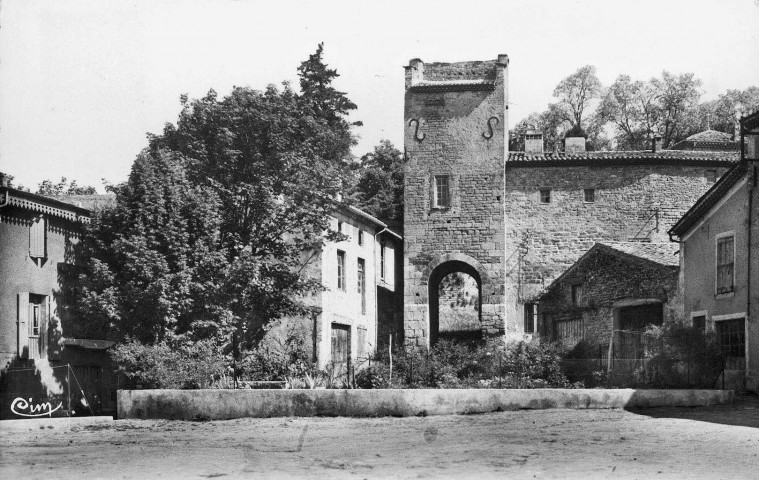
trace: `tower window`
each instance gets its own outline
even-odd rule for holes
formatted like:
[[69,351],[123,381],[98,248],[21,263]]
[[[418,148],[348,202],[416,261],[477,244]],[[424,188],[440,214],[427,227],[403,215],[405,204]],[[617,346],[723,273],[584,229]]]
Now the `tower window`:
[[540,189],[539,193],[540,195],[540,203],[544,204],[548,204],[551,203],[551,190],[549,189]]
[[449,176],[435,176],[434,202],[433,203],[436,208],[446,208],[450,206],[450,187]]
[[595,201],[595,190],[593,189],[584,189],[584,202],[587,203],[594,203]]

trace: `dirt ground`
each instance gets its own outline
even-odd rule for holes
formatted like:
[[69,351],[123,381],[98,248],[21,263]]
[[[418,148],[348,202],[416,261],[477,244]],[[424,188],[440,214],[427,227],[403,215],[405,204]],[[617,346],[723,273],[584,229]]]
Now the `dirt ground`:
[[662,408],[637,411],[613,410],[551,410],[506,412],[482,415],[399,418],[292,418],[250,419],[204,422],[120,420],[108,425],[66,431],[0,432],[0,478],[78,478],[272,478],[295,477],[324,478],[496,478],[759,478],[759,398],[743,396],[735,405],[692,408]]

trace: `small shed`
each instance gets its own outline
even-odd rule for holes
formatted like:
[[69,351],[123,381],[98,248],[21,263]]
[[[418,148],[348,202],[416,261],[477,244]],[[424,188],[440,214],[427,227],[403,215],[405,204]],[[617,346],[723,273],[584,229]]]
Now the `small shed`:
[[571,348],[583,339],[592,344],[608,345],[613,331],[643,332],[649,324],[661,325],[665,318],[670,318],[679,307],[678,282],[679,263],[677,243],[608,242],[597,243],[548,287],[538,302],[539,333],[545,338],[559,341]]

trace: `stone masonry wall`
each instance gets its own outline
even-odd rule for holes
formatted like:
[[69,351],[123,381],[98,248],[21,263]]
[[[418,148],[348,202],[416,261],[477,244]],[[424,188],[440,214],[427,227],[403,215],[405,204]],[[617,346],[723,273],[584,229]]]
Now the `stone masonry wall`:
[[[537,296],[597,242],[610,241],[628,241],[635,237],[645,237],[654,242],[669,242],[667,231],[713,184],[707,180],[707,167],[674,165],[607,165],[594,167],[582,166],[558,167],[507,167],[505,182],[506,253],[507,263],[507,289],[514,292],[515,302],[507,307],[507,318],[514,318],[515,329],[522,329],[522,304],[534,301]],[[583,189],[595,188],[595,203],[584,203]],[[551,204],[541,204],[539,189],[551,189]],[[658,229],[655,223],[658,210]],[[717,169],[721,175],[726,169]]]
[[[583,338],[593,343],[608,344],[614,327],[614,307],[623,302],[629,303],[641,300],[659,300],[664,306],[664,320],[672,319],[680,312],[678,297],[678,267],[660,265],[646,260],[631,257],[626,258],[597,249],[578,263],[563,280],[556,284],[540,299],[538,331],[551,337],[555,322],[569,320],[582,320]],[[578,306],[571,305],[571,285],[582,283],[582,300]]]
[[[405,301],[404,314],[406,345],[423,348],[429,345],[430,323],[428,282],[434,269],[450,261],[462,262],[477,270],[482,282],[482,328],[485,333],[498,333],[504,329],[504,270],[503,189],[506,119],[506,56],[499,56],[498,61],[424,65],[420,60],[413,60],[406,71],[405,124],[405,209],[404,242]],[[434,209],[432,201],[435,175],[449,175],[451,199],[450,208]],[[458,82],[459,87],[442,91],[411,88],[428,80]],[[468,89],[460,83],[474,80],[494,81],[495,89]]]

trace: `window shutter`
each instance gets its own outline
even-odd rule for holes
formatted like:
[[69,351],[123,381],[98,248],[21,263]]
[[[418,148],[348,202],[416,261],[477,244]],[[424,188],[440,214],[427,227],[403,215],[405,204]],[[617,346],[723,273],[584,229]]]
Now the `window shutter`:
[[32,220],[29,232],[29,255],[34,258],[46,258],[46,223],[43,215],[41,215]]
[[29,292],[20,292],[18,296],[18,354],[20,358],[28,358],[29,350],[29,299]]
[[386,271],[384,280],[389,285],[394,288],[395,270],[394,272],[395,264],[395,249],[389,245],[386,245],[385,263],[385,267]]

